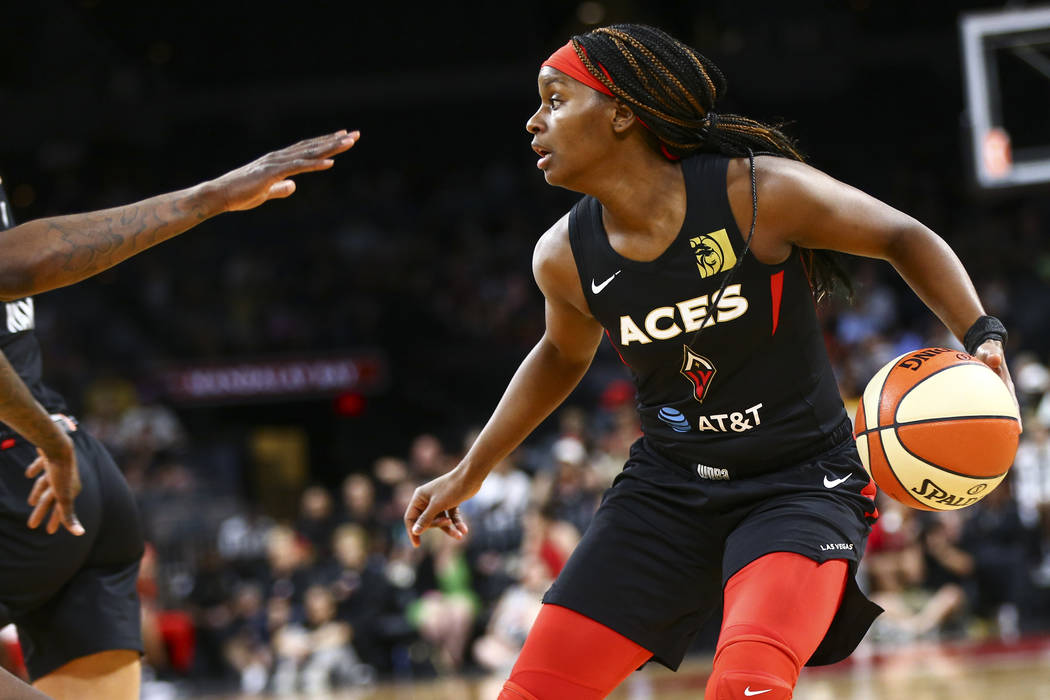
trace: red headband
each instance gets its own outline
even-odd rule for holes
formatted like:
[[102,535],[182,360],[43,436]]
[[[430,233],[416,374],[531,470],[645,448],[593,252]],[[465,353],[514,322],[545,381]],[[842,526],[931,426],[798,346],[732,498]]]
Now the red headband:
[[[550,56],[541,66],[549,66],[558,70],[570,77],[610,97],[615,97],[614,93],[603,83],[591,74],[581,60],[574,47],[572,39]],[[681,159],[669,151],[662,141],[659,148],[665,157],[673,161]],[[607,70],[599,63],[595,63],[609,81],[613,82]],[[649,131],[652,131],[636,112],[635,116],[640,124]],[[587,53],[581,45],[580,50]]]
[[[553,53],[541,66],[549,66],[562,72],[574,79],[610,97],[614,96],[611,90],[589,72],[575,51],[572,40]],[[598,64],[600,69],[605,73],[607,78],[611,79],[603,67]],[[582,46],[581,50],[585,52]]]

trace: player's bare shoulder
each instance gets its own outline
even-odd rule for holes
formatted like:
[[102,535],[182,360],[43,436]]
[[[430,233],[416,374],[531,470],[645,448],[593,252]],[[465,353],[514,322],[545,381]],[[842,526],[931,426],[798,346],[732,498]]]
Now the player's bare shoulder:
[[[760,200],[763,196],[774,197],[788,193],[804,184],[809,179],[826,177],[819,170],[805,163],[790,158],[772,155],[756,155],[755,160],[755,173],[758,186]],[[741,157],[730,160],[727,175],[727,190],[735,213],[739,203],[742,209],[746,208],[749,218],[752,204],[752,185],[749,158]]]
[[[788,207],[801,201],[818,198],[829,190],[855,189],[837,180],[827,173],[807,163],[784,157],[772,155],[755,156],[755,173],[761,207],[763,198],[769,206]],[[751,178],[748,157],[731,159],[727,175],[727,189],[735,214],[738,207],[747,209],[749,217],[752,203]]]
[[[755,180],[760,211],[750,249],[758,260],[767,264],[780,264],[791,252],[790,229],[782,225],[788,220],[809,186],[816,180],[828,178],[818,170],[804,163],[789,158],[770,155],[755,156]],[[727,195],[740,233],[746,238],[750,230],[754,214],[753,205],[752,174],[748,157],[731,159],[726,176]]]
[[588,306],[585,300],[569,238],[569,217],[567,213],[540,237],[535,247],[533,257],[533,273],[541,290],[549,301],[558,301],[569,304],[590,317]]

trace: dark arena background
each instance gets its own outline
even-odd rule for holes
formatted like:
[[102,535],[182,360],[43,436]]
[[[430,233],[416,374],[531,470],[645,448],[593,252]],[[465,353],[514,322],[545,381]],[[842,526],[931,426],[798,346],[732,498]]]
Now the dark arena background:
[[[0,54],[0,173],[17,221],[113,206],[197,183],[299,139],[343,128],[361,130],[361,141],[327,173],[300,176],[294,197],[214,220],[89,281],[35,298],[36,327],[45,351],[44,380],[65,395],[78,418],[111,449],[137,496],[150,542],[141,579],[147,645],[143,698],[250,697],[495,698],[552,574],[576,540],[638,433],[630,378],[607,340],[580,387],[465,507],[473,532],[462,546],[435,534],[417,551],[408,547],[400,516],[416,485],[453,467],[543,329],[543,303],[529,266],[535,240],[572,205],[577,195],[545,186],[523,125],[537,105],[536,76],[541,61],[575,33],[616,21],[657,24],[714,59],[730,81],[723,110],[784,123],[813,165],[915,217],[943,236],[963,260],[987,308],[1011,329],[1008,354],[1026,429],[1011,476],[997,491],[970,509],[930,516],[885,502],[862,569],[864,586],[888,609],[854,657],[837,667],[803,672],[796,699],[984,698],[1006,692],[1017,700],[1050,698],[1050,321],[1050,187],[1040,168],[1050,157],[1050,23],[1048,7],[1014,2],[641,2],[254,3],[38,0],[2,3]],[[821,302],[826,340],[849,410],[879,366],[906,350],[955,342],[885,262],[850,258],[857,299]],[[714,621],[678,675],[647,668],[631,677],[615,698],[700,698],[718,628]],[[967,75],[963,18],[1024,13],[1020,28],[978,23],[972,44],[982,76]],[[8,628],[5,665],[19,669],[18,646]],[[965,571],[946,571],[945,548],[965,558]],[[319,627],[344,641],[321,651]]]

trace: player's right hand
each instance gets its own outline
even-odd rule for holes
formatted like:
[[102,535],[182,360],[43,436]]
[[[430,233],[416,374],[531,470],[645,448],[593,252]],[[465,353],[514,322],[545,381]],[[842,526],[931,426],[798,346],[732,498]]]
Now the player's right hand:
[[348,132],[341,130],[331,134],[301,141],[293,145],[267,154],[237,169],[227,173],[207,183],[208,188],[222,198],[224,211],[246,210],[256,207],[270,199],[287,197],[295,191],[295,183],[288,178],[297,174],[331,168],[334,163],[333,156],[349,150],[361,136],[359,131]]
[[1001,341],[994,339],[987,339],[980,345],[975,353],[976,358],[988,366],[1004,381],[1020,412],[1019,402],[1016,395],[1015,386],[1006,363],[1003,345]]
[[83,535],[85,531],[74,511],[74,502],[82,487],[77,466],[75,453],[70,442],[70,449],[48,455],[38,448],[38,457],[25,471],[26,478],[37,478],[27,500],[30,505],[34,507],[27,522],[29,528],[36,528],[50,515],[46,528],[47,534],[55,534],[60,525],[74,535],[78,536]]
[[468,528],[459,511],[459,505],[477,493],[481,485],[472,485],[463,478],[461,471],[453,470],[417,488],[405,512],[404,521],[407,533],[414,547],[418,547],[420,543],[420,535],[429,528],[439,528],[450,536],[461,539],[468,533]]

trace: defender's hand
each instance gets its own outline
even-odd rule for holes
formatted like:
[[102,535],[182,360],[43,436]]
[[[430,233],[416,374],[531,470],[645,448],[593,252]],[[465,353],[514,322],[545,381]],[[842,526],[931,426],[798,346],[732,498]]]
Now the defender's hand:
[[295,184],[289,177],[301,173],[329,169],[334,163],[332,157],[350,149],[361,135],[358,130],[348,134],[344,129],[332,134],[302,141],[280,150],[269,153],[248,164],[210,181],[207,185],[215,190],[223,199],[225,212],[251,209],[270,199],[287,197],[295,191]]
[[427,529],[433,527],[439,528],[456,539],[461,539],[469,532],[457,506],[477,493],[479,486],[472,486],[460,477],[455,469],[417,488],[405,513],[404,520],[406,529],[414,548],[420,545],[420,535]]
[[34,506],[27,523],[30,528],[37,528],[50,513],[46,531],[50,534],[54,534],[60,525],[76,536],[83,535],[85,531],[74,512],[74,502],[82,487],[77,467],[75,453],[70,442],[68,451],[64,450],[48,456],[38,447],[38,457],[25,471],[26,478],[37,478],[28,498],[29,505]]

